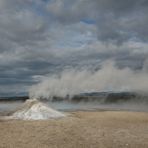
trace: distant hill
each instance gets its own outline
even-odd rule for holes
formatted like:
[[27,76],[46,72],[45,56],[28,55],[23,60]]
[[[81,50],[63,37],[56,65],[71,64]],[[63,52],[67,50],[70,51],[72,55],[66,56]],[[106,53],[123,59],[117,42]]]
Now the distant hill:
[[106,103],[104,104],[111,103],[118,103],[127,102],[131,102],[133,101],[138,103],[139,102],[143,102],[148,104],[148,95],[146,94],[139,93],[133,92],[93,92],[89,93],[83,93],[76,95],[75,95],[71,98],[67,95],[68,96],[64,98],[56,96],[53,97],[52,100],[48,98],[40,98],[38,99],[45,100],[51,100],[53,102],[62,101],[83,102],[88,102],[95,101],[99,102],[103,104]]
[[[88,93],[83,93],[76,95],[70,98],[67,94],[67,97],[63,98],[63,97],[54,96],[52,99],[46,98],[36,98],[43,101],[53,101],[51,102],[65,101],[78,103],[79,102],[87,102],[96,101],[102,104],[115,103],[132,102],[142,103],[141,102],[148,104],[148,95],[146,94],[139,93],[133,92],[92,92]],[[24,101],[30,98],[27,96],[14,96],[12,97],[0,97],[0,101]]]
[[0,97],[0,101],[24,101],[30,98],[27,96],[13,96],[11,97]]
[[107,103],[118,102],[122,100],[129,100],[135,98],[137,95],[135,93],[127,92],[94,92],[90,93],[86,93],[78,95],[74,95],[76,96],[72,97],[72,101],[82,101],[86,102],[91,101],[99,101],[101,103]]

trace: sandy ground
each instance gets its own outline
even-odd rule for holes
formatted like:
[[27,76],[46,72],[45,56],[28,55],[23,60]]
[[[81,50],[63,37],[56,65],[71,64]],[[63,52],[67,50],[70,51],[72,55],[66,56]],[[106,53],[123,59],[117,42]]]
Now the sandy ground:
[[80,111],[78,112],[74,112],[69,116],[65,118],[53,120],[43,121],[27,121],[11,120],[7,121],[1,120],[0,123],[0,148],[127,148],[148,148],[148,113],[132,112],[107,111],[84,112]]

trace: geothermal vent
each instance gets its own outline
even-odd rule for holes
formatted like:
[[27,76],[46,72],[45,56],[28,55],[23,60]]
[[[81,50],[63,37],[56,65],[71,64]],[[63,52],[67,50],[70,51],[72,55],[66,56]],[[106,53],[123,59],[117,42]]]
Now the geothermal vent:
[[62,113],[55,110],[51,108],[45,104],[35,99],[29,99],[31,100],[27,100],[24,104],[22,108],[18,110],[10,116],[11,119],[15,119],[30,120],[43,120],[57,118],[58,118],[66,116]]

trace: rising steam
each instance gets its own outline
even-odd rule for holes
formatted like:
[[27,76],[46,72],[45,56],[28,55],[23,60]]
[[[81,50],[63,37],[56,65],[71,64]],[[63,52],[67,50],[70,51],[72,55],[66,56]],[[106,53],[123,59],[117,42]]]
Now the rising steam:
[[72,96],[76,94],[88,92],[105,91],[144,91],[144,92],[148,91],[148,74],[144,68],[141,70],[134,71],[129,68],[120,69],[116,67],[114,61],[106,61],[108,62],[104,62],[101,69],[97,71],[93,72],[89,70],[80,70],[82,71],[74,70],[66,70],[62,72],[61,72],[60,76],[56,74],[48,77],[43,78],[40,83],[31,87],[30,92],[30,98],[45,98],[52,99],[54,95],[55,96],[61,97],[65,97],[68,95],[72,97]]

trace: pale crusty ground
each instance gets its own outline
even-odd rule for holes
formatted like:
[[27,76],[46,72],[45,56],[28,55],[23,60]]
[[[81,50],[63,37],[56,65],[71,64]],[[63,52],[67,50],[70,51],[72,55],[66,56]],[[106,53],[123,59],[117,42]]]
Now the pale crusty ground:
[[84,112],[80,111],[78,112],[74,112],[69,116],[65,118],[53,120],[43,121],[34,121],[4,120],[0,120],[0,148],[148,148],[148,113],[136,112],[128,112],[110,111],[106,111]]

